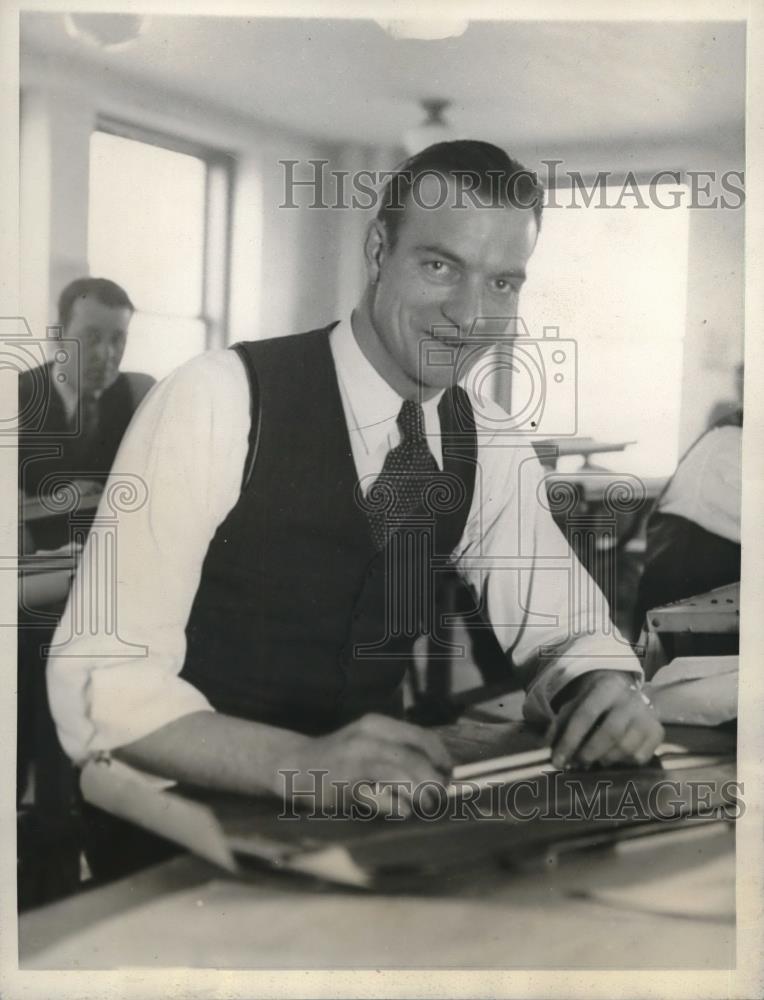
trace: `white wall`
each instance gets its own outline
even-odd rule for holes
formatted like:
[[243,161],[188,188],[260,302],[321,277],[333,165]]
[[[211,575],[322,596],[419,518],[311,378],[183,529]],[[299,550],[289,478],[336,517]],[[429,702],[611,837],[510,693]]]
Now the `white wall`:
[[[684,330],[684,352],[679,435],[679,454],[704,430],[709,413],[716,402],[736,399],[735,368],[743,359],[744,309],[744,239],[745,209],[739,208],[700,208],[690,210],[686,319]],[[715,171],[718,177],[726,171],[742,171],[745,163],[742,129],[730,128],[700,137],[690,142],[669,142],[658,144],[630,139],[595,145],[583,143],[579,146],[545,150],[541,156],[538,150],[517,150],[515,154],[530,167],[547,173],[540,160],[560,159],[559,172],[577,171],[590,180],[600,171],[609,171],[616,175],[632,171],[640,178],[650,177],[660,170],[679,171],[685,180],[688,171]],[[712,191],[718,194],[721,188],[717,182]],[[652,295],[651,288],[645,288],[645,297]]]
[[346,300],[351,286],[349,256],[353,250],[360,265],[360,244],[356,250],[357,222],[349,212],[318,211],[306,212],[284,209],[282,159],[330,159],[330,170],[353,153],[226,112],[157,91],[128,79],[98,79],[91,68],[28,53],[22,61],[22,161],[24,166],[21,214],[23,268],[22,309],[35,322],[35,330],[54,320],[57,292],[71,279],[88,273],[87,246],[88,175],[89,137],[101,114],[230,152],[236,164],[233,200],[230,340],[288,334],[338,318],[340,283]]
[[744,299],[744,212],[715,209],[698,209],[690,212],[690,230],[687,317],[684,353],[680,447],[684,450],[705,428],[709,410],[718,401],[736,399],[735,367],[743,361]]
[[[339,147],[244,118],[229,110],[208,107],[111,74],[107,81],[85,65],[27,52],[22,58],[22,308],[36,322],[35,329],[54,319],[54,300],[63,284],[86,271],[88,137],[100,113],[229,151],[236,159],[230,302],[230,340],[279,335],[310,328],[347,314],[363,285],[362,241],[369,213],[338,210],[297,211],[278,208],[284,201],[282,159],[329,159],[327,170],[388,169],[398,158],[395,150],[348,145]],[[742,359],[743,303],[743,211],[702,209],[691,212],[687,311],[680,430],[680,449],[701,430],[710,409],[719,398],[734,397],[733,367]],[[561,170],[579,170],[586,176],[601,170],[634,170],[644,175],[659,169],[740,169],[744,158],[739,133],[712,135],[696,143],[653,145],[634,141],[539,150],[509,149],[532,168],[543,158],[561,158]]]

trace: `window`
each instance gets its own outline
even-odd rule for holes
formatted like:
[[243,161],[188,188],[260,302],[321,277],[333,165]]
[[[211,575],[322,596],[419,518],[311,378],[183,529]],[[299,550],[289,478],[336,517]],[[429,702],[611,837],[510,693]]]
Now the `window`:
[[89,267],[91,275],[110,278],[123,286],[136,306],[122,365],[123,369],[142,371],[161,378],[191,357],[210,347],[226,345],[229,208],[229,170],[224,157],[158,138],[127,126],[104,126],[91,135],[88,234]]
[[[648,188],[639,188],[645,207],[603,207],[595,197],[588,208],[579,201],[573,209],[565,191],[545,212],[541,235],[530,264],[520,303],[521,315],[532,337],[541,338],[544,326],[559,327],[559,336],[576,341],[578,358],[578,434],[606,441],[636,441],[623,452],[592,456],[591,462],[649,477],[670,474],[677,463],[685,325],[689,223],[686,190],[674,184],[668,189],[651,200]],[[580,468],[581,457],[560,459],[559,469]],[[667,209],[654,204],[657,199],[666,206],[676,200],[678,207]],[[679,192],[673,201],[669,189]]]

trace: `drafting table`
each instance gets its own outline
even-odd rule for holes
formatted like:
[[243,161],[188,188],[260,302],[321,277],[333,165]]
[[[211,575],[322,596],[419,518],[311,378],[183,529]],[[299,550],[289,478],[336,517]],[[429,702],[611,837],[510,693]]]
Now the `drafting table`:
[[261,870],[248,882],[232,881],[202,861],[185,854],[119,882],[25,914],[18,923],[21,969],[104,969],[121,967],[314,968],[666,968],[727,969],[735,966],[734,834],[727,824],[715,823],[567,856],[524,870],[507,870],[495,864],[463,872],[414,891],[375,895]]

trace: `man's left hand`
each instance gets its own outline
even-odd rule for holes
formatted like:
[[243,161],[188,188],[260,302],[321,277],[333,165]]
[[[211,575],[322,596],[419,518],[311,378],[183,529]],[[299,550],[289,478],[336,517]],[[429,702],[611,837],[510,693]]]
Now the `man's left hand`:
[[629,675],[618,671],[590,671],[576,680],[572,696],[561,707],[547,734],[553,748],[552,763],[561,768],[572,762],[585,767],[595,763],[606,765],[621,763],[644,764],[650,759],[664,736],[664,730],[649,702],[645,700]]

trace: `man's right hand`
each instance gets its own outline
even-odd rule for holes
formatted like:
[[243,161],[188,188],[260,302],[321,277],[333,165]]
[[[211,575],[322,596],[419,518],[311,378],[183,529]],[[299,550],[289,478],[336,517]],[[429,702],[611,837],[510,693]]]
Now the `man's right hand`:
[[[303,734],[202,709],[174,720],[154,731],[114,750],[114,755],[134,768],[185,784],[247,795],[275,794],[281,798],[292,789],[310,791],[309,806],[323,806],[328,813],[338,803],[332,781],[351,787],[354,782],[365,781],[364,800],[373,798],[367,784],[403,782],[413,790],[421,782],[434,781],[443,786],[450,778],[451,760],[439,737],[433,732],[386,716],[371,714],[325,736],[311,738]],[[375,799],[379,808],[397,816],[411,813],[411,798],[404,787],[397,795],[389,788]],[[423,794],[422,804],[429,809],[440,797],[439,791],[430,788],[430,795]],[[320,782],[310,771],[327,772]],[[292,796],[297,805],[300,796]]]
[[[298,771],[288,786],[308,795],[295,794],[294,799],[297,804],[303,799],[313,807],[317,802],[329,811],[339,804],[340,784],[351,787],[358,782],[364,782],[363,794],[366,801],[372,797],[369,783],[380,783],[381,787],[374,797],[380,811],[405,816],[411,813],[413,791],[424,782],[436,782],[442,786],[449,782],[452,764],[449,754],[439,737],[431,731],[382,715],[370,714],[326,736],[307,739],[296,748],[284,770]],[[439,793],[430,787],[422,791],[424,803],[435,805]],[[311,775],[311,771],[327,772],[320,780]]]

